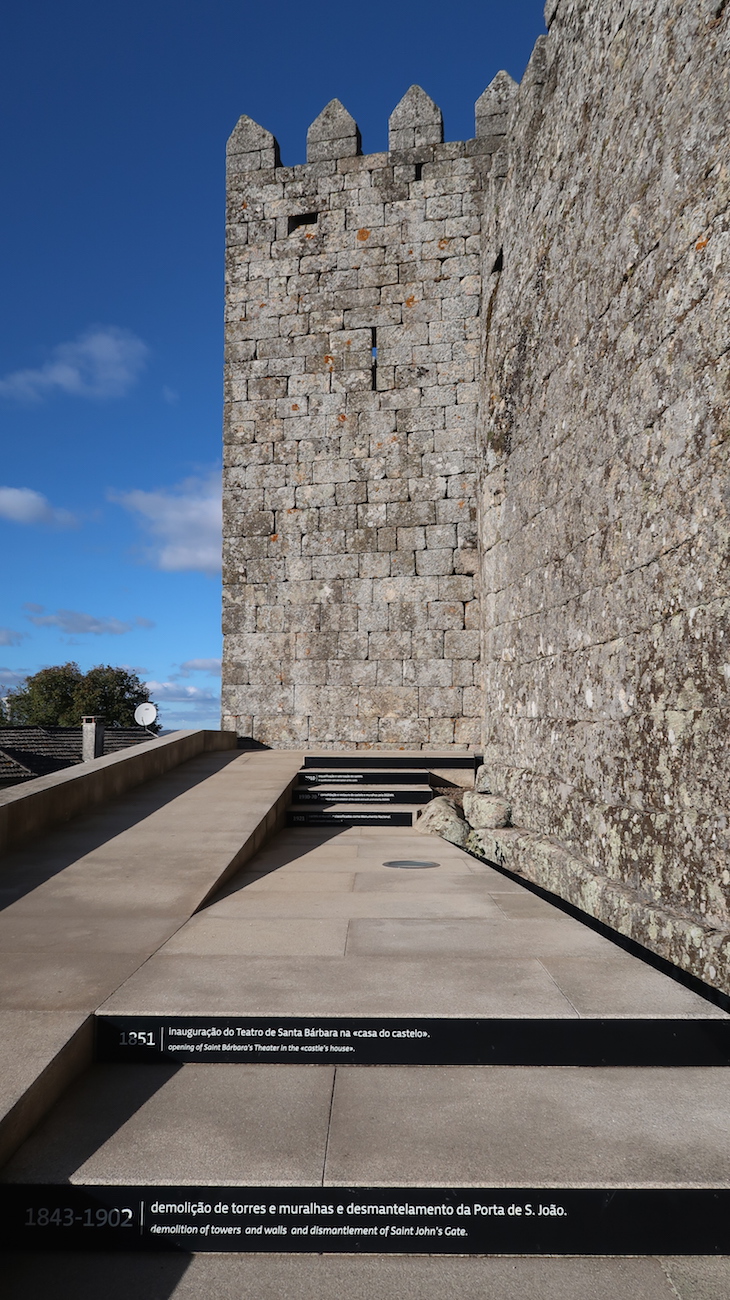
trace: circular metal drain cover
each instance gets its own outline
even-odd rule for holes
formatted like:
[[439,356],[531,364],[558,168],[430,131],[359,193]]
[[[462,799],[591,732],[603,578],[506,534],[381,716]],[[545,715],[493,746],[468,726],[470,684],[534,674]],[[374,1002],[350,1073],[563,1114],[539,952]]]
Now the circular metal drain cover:
[[394,860],[383,863],[384,867],[395,868],[418,869],[425,868],[432,868],[440,866],[440,863],[431,861],[411,860]]

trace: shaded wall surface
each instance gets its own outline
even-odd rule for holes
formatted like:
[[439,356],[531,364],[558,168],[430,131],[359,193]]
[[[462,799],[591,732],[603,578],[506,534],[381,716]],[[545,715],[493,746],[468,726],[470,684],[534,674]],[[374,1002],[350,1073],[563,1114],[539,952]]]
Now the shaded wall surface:
[[729,371],[728,224],[729,10],[718,0],[561,0],[547,7],[549,35],[539,40],[511,117],[507,178],[490,182],[493,223],[484,246],[486,355],[482,390],[480,520],[485,716],[484,745],[490,785],[511,799],[514,822],[543,838],[541,850],[522,849],[522,869],[710,982],[730,990],[729,944],[728,713],[730,669],[728,602]]

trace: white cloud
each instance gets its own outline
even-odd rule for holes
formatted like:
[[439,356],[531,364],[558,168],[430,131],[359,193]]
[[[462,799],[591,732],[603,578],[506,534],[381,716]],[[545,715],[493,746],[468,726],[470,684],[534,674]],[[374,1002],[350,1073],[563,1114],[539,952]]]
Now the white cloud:
[[180,664],[178,673],[172,674],[172,680],[189,677],[192,672],[201,672],[216,676],[220,676],[221,672],[221,660],[218,658],[201,658],[199,659],[191,659]]
[[29,488],[18,488],[3,486],[0,490],[0,517],[14,523],[27,524],[45,524],[62,527],[74,527],[78,521],[70,511],[53,507],[44,495]]
[[19,686],[23,684],[27,676],[27,670],[15,670],[5,666],[0,666],[0,691]]
[[101,618],[78,611],[59,609],[53,614],[43,614],[43,606],[28,603],[26,607],[30,612],[26,618],[37,627],[57,627],[63,632],[69,635],[87,634],[98,635],[120,635],[131,631],[135,627],[151,628],[155,625],[145,618],[137,618],[131,622],[123,622],[115,618]]
[[5,646],[11,646],[18,645],[28,634],[4,627],[0,627],[0,645]]
[[149,352],[145,343],[129,331],[113,326],[97,326],[91,328],[72,341],[60,344],[53,349],[49,360],[38,368],[19,370],[0,379],[0,395],[22,401],[34,402],[59,392],[84,398],[103,399],[123,396],[135,382],[145,365]]
[[162,571],[201,571],[212,575],[219,571],[221,560],[221,491],[220,474],[217,470],[204,477],[189,478],[172,488],[150,491],[139,489],[121,493],[110,493],[110,498],[134,515],[154,540],[144,557]]
[[200,703],[216,702],[218,698],[214,693],[194,686],[184,686],[174,681],[162,682],[148,680],[145,684],[154,702]]

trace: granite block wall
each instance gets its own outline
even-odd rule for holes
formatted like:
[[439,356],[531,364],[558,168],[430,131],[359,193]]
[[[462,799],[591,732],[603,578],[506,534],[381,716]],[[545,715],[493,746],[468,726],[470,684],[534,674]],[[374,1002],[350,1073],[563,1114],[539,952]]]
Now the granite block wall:
[[479,672],[480,624],[476,586],[476,423],[480,342],[482,203],[491,160],[502,144],[514,82],[501,73],[477,104],[475,139],[444,144],[441,112],[420,87],[412,87],[391,115],[388,153],[361,156],[358,126],[339,101],[331,101],[308,130],[306,164],[283,168],[274,137],[244,116],[229,140],[224,489],[224,607],[223,726],[271,746],[467,748],[479,742],[482,713]]
[[728,119],[730,115],[729,9],[717,0],[552,0],[545,11],[550,33],[538,41],[511,117],[504,179],[492,178],[485,212],[492,224],[484,233],[485,361],[480,422],[480,534],[486,706],[484,736],[486,782],[510,800],[515,824],[543,838],[540,853],[523,840],[521,869],[709,982],[730,991],[730,842],[728,760],[730,653],[728,566],[730,340]]

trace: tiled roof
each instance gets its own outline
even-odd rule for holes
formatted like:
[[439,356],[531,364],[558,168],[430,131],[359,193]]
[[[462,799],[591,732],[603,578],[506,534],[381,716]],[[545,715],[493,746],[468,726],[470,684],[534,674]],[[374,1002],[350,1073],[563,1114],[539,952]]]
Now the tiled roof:
[[[0,785],[17,783],[71,767],[82,761],[82,731],[80,727],[28,727],[0,727]],[[111,754],[150,739],[150,734],[139,728],[110,728],[104,731],[104,755]]]

